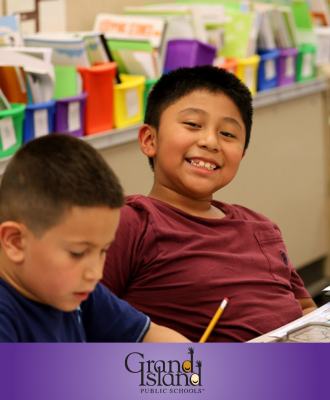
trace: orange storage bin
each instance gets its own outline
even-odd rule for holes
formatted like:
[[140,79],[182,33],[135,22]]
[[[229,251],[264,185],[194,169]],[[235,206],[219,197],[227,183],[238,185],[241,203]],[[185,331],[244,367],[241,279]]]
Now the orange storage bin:
[[230,72],[234,74],[236,74],[238,64],[238,60],[234,58],[226,58],[223,63],[217,66],[220,68],[225,69]]
[[81,74],[83,82],[83,91],[88,93],[85,109],[85,135],[89,135],[113,129],[114,91],[114,81],[116,74],[117,64],[114,62],[110,62],[86,68],[82,67],[77,68],[78,72]]

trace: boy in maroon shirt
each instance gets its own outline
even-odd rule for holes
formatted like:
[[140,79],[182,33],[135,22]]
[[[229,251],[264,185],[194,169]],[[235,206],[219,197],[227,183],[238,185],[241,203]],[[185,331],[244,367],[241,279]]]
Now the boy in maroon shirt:
[[139,143],[154,172],[154,184],[148,196],[136,195],[127,197],[127,205],[122,208],[120,224],[115,241],[108,251],[102,283],[117,295],[151,317],[155,322],[169,327],[181,333],[193,341],[198,341],[225,296],[230,302],[208,341],[229,342],[247,341],[290,322],[315,309],[315,305],[289,260],[280,230],[275,224],[262,215],[238,205],[229,205],[212,199],[213,193],[230,183],[235,176],[249,143],[252,123],[252,97],[246,86],[235,76],[227,71],[210,66],[177,69],[162,76],[149,94],[144,125],[139,129]]

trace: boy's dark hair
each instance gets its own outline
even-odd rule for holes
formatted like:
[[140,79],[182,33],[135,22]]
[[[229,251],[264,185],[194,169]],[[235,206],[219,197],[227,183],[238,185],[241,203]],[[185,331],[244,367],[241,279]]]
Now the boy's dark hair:
[[106,206],[110,208],[118,208],[124,205],[123,191],[116,176],[98,152],[84,141],[68,135],[58,134],[51,134],[40,138],[32,140],[19,149],[10,161],[3,176],[0,188],[0,223],[9,220],[24,223],[35,235],[40,237],[48,229],[56,225],[67,211],[73,206],[91,207],[96,206]]
[[[233,101],[238,108],[246,128],[246,136],[244,150],[247,149],[250,139],[252,124],[253,109],[252,100],[252,96],[246,85],[237,77],[224,69],[207,65],[205,66],[198,66],[191,68],[180,68],[163,74],[150,91],[148,98],[144,122],[152,126],[158,130],[160,122],[161,116],[165,109],[183,97],[195,91],[204,90],[214,93],[224,93]],[[149,157],[149,164],[153,170],[153,159]]]

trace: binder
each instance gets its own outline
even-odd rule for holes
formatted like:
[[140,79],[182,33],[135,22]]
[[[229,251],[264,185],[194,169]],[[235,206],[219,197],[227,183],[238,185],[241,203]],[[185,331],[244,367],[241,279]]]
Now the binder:
[[28,100],[28,95],[25,74],[23,67],[13,66],[0,66],[0,87],[8,101],[11,103],[22,103],[27,104]]

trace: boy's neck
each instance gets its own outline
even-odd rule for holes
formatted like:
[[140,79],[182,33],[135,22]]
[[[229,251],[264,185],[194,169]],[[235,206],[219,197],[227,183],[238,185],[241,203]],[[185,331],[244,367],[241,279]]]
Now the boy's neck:
[[220,219],[226,216],[225,215],[224,212],[220,209],[211,204],[212,198],[208,199],[193,199],[177,193],[170,190],[163,194],[156,190],[155,192],[154,187],[149,194],[148,197],[161,201],[172,206],[190,214],[196,216],[213,219]]

